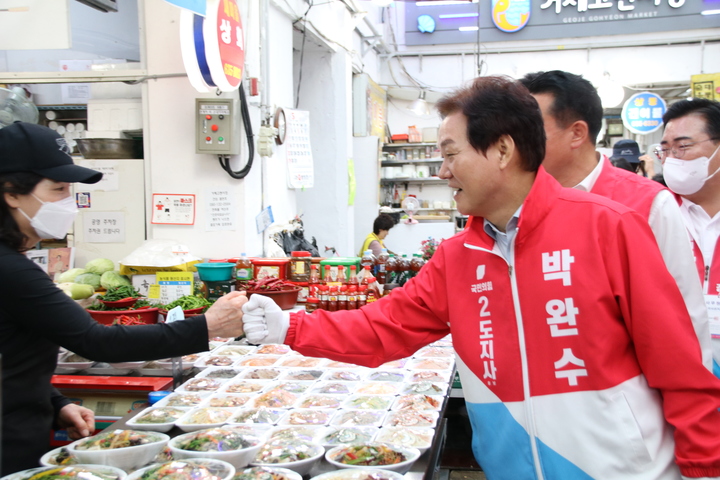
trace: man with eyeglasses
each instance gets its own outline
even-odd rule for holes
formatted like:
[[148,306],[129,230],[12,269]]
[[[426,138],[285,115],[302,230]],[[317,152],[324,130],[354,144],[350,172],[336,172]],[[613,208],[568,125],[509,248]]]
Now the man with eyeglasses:
[[717,363],[720,358],[720,255],[718,238],[720,234],[720,175],[716,175],[720,167],[720,103],[706,99],[695,98],[688,101],[679,101],[670,106],[663,118],[665,129],[660,146],[655,153],[663,164],[664,179],[670,189],[677,194],[680,201],[680,210],[690,236],[698,273],[702,283],[710,319],[710,329],[713,336],[712,346],[715,363],[715,375],[720,376]]
[[704,363],[710,370],[714,366],[706,306],[693,264],[692,252],[688,244],[683,221],[677,203],[672,194],[660,184],[629,171],[614,167],[608,158],[599,154],[594,147],[601,128],[603,111],[600,98],[594,86],[581,76],[567,72],[557,70],[528,74],[520,80],[537,100],[541,110],[547,139],[545,159],[542,166],[565,187],[574,188],[606,197],[633,209],[642,215],[652,229],[666,265],[680,289],[698,339]]

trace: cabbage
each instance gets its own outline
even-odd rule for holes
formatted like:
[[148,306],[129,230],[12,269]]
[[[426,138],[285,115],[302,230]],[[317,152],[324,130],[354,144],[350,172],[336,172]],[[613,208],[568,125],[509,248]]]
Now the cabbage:
[[114,262],[111,260],[103,258],[98,258],[90,261],[84,266],[87,272],[96,274],[101,275],[108,271],[112,271],[115,269]]
[[79,275],[86,272],[86,270],[81,268],[74,268],[60,274],[57,279],[57,282],[60,283],[74,282],[75,278]]
[[75,283],[82,284],[92,285],[94,289],[99,289],[101,285],[101,276],[97,274],[91,273],[84,273],[79,275],[75,279]]
[[130,287],[132,284],[127,276],[121,275],[115,271],[108,271],[103,273],[100,280],[100,283],[103,288],[108,289],[125,285]]
[[58,284],[58,287],[74,300],[86,299],[93,295],[95,290],[92,285],[85,284],[73,283],[66,282]]

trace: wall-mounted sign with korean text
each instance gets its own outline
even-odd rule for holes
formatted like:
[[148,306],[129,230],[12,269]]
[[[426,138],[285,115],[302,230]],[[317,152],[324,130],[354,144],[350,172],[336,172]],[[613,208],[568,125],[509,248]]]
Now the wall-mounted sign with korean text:
[[125,216],[124,212],[118,212],[108,211],[104,212],[88,211],[83,212],[82,233],[84,242],[89,243],[125,243]]
[[152,224],[191,225],[195,224],[195,208],[196,202],[194,194],[169,194],[155,193],[152,197]]
[[646,134],[651,133],[659,129],[663,125],[662,118],[667,109],[666,102],[659,95],[649,92],[643,92],[634,95],[627,100],[623,107],[621,115],[624,126],[633,133],[640,134]]

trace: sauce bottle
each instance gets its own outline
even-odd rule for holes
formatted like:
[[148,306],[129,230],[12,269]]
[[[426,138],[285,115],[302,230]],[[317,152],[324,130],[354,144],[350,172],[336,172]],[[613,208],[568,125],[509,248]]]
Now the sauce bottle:
[[323,279],[323,283],[326,284],[333,283],[333,279],[332,277],[330,265],[325,265],[325,269]]
[[320,285],[318,288],[320,297],[319,308],[323,310],[329,310],[329,287],[326,285]]
[[347,306],[347,310],[353,310],[358,308],[357,302],[358,296],[358,285],[348,285]]
[[347,283],[349,285],[359,285],[359,280],[357,274],[357,269],[356,265],[351,265],[350,268],[350,272],[349,277]]
[[367,285],[360,285],[359,287],[357,299],[357,307],[358,309],[366,305],[367,301]]
[[309,296],[313,296],[318,297],[318,287],[322,284],[320,275],[316,264],[311,265],[311,270],[308,285]]
[[348,293],[346,284],[339,287],[338,302],[338,310],[348,310]]
[[366,302],[370,303],[380,298],[381,296],[379,287],[375,277],[371,276],[363,278],[363,285],[367,287],[367,295]]
[[246,255],[246,253],[242,253],[240,258],[236,261],[236,280],[240,282],[247,282],[253,279],[253,266],[252,262]]
[[328,311],[338,311],[338,287],[334,286],[329,287],[328,302]]
[[359,278],[360,284],[368,285],[368,279],[372,277],[373,277],[372,270],[371,272],[371,268],[368,264],[362,267],[364,268],[360,274],[360,280]]
[[320,301],[319,298],[312,296],[308,296],[306,302],[305,309],[306,313],[311,313],[315,311],[319,308]]
[[387,279],[386,264],[389,259],[389,255],[386,248],[382,248],[381,253],[377,256],[376,262],[375,275],[379,284],[385,284]]

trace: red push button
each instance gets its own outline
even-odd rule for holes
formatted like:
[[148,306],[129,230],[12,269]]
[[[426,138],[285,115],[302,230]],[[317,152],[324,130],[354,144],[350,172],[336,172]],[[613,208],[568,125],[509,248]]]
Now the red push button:
[[211,120],[212,118],[212,116],[211,115],[207,115],[204,117],[208,120]]
[[211,126],[211,130],[214,132],[218,131],[219,128],[218,125],[214,124]]
[[207,142],[209,142],[213,139],[209,136],[208,136],[205,138]]

